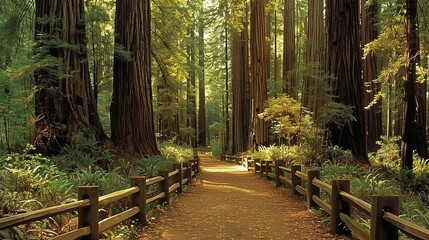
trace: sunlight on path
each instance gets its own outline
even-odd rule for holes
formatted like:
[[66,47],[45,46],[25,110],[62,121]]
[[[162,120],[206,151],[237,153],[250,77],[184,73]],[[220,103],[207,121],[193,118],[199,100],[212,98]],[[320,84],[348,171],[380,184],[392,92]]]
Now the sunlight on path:
[[192,187],[185,190],[183,195],[177,197],[167,211],[161,214],[150,226],[145,228],[141,239],[246,239],[307,239],[311,240],[326,239],[338,239],[329,234],[329,227],[320,223],[320,221],[313,212],[305,208],[305,202],[292,196],[285,190],[276,189],[272,184],[248,172],[243,167],[233,164],[222,162],[208,155],[200,155],[202,173]]

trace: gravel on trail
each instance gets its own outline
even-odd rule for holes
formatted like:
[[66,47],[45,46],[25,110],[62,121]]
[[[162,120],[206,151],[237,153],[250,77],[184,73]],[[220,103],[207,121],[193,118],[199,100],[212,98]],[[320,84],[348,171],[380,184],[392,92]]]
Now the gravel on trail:
[[328,225],[321,223],[319,214],[307,209],[304,201],[291,195],[289,190],[277,189],[273,184],[247,172],[245,168],[237,165],[220,161],[210,155],[199,154],[202,172],[197,180],[193,182],[192,186],[184,190],[182,195],[175,198],[165,211],[159,211],[154,216],[149,217],[150,225],[142,229],[140,239],[172,239],[176,240],[203,239],[277,239],[294,240],[305,239],[309,240],[332,239],[348,239],[330,234]]

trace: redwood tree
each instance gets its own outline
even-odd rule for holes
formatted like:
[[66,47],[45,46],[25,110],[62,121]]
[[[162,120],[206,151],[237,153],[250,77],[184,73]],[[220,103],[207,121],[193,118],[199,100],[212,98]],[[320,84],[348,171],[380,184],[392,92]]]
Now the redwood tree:
[[336,96],[334,100],[346,105],[353,107],[353,114],[356,121],[346,123],[344,126],[331,125],[331,139],[332,143],[352,151],[355,156],[361,160],[368,161],[366,147],[365,124],[363,104],[363,83],[361,77],[361,56],[359,30],[359,1],[353,0],[327,0],[327,26],[328,32],[327,69],[335,78],[332,85],[334,95]]
[[401,150],[402,168],[412,170],[413,168],[413,150],[417,150],[420,156],[427,159],[427,154],[425,126],[426,126],[425,107],[426,101],[425,96],[424,85],[416,83],[416,64],[419,59],[419,41],[418,37],[417,0],[406,0],[407,32],[407,59],[406,66],[407,70],[406,75],[406,79],[404,83],[403,121],[402,134],[402,143]]
[[266,0],[252,0],[251,3],[250,31],[251,31],[250,38],[251,74],[252,72],[251,83],[251,96],[252,102],[251,123],[252,135],[255,136],[249,139],[251,140],[255,139],[255,143],[258,145],[268,145],[268,124],[257,115],[264,111],[264,104],[267,99],[267,90],[268,64],[266,42]]
[[285,81],[284,86],[285,86],[283,92],[296,99],[297,97],[297,86],[296,75],[294,71],[296,63],[295,40],[295,0],[284,0],[284,45],[283,52],[284,56],[283,67],[283,80]]
[[[368,85],[370,91],[365,91],[364,100],[365,105],[370,107],[365,112],[365,116],[367,127],[367,138],[368,150],[373,152],[378,149],[376,142],[379,141],[382,134],[382,122],[381,99],[375,99],[375,98],[380,90],[380,84],[373,81],[378,77],[377,58],[374,53],[369,55],[363,60],[362,69],[364,83]],[[370,2],[365,0],[361,0],[361,29],[362,47],[378,38],[378,29],[377,25],[378,21],[378,14],[379,4],[376,2]]]
[[205,93],[205,51],[204,30],[205,26],[204,7],[204,0],[201,0],[198,27],[198,34],[199,42],[198,40],[199,54],[199,78],[198,76],[199,84],[199,97],[198,120],[198,138],[200,146],[206,146],[207,144],[206,137],[207,139],[206,132],[207,126],[206,122]]
[[250,90],[249,62],[248,33],[248,16],[247,12],[248,8],[248,4],[244,2],[242,11],[246,13],[240,20],[241,27],[233,28],[232,33],[232,93],[233,97],[232,104],[232,153],[243,152],[247,150],[249,138],[250,108],[249,90]]
[[115,43],[121,46],[132,54],[132,61],[124,59],[115,54],[114,63],[114,81],[113,96],[111,108],[112,139],[116,146],[122,150],[143,155],[156,155],[160,153],[156,144],[153,116],[151,79],[151,60],[150,56],[151,36],[151,27],[150,0],[117,0],[116,4],[115,27]]
[[39,60],[41,67],[35,71],[35,81],[37,90],[35,98],[36,132],[34,145],[45,154],[57,154],[62,146],[73,143],[78,133],[84,133],[86,137],[94,138],[99,141],[104,141],[108,138],[103,130],[96,110],[94,93],[91,87],[86,44],[86,32],[84,18],[84,0],[79,0],[67,2],[56,0],[35,0],[36,14],[35,36],[36,40],[36,56]]

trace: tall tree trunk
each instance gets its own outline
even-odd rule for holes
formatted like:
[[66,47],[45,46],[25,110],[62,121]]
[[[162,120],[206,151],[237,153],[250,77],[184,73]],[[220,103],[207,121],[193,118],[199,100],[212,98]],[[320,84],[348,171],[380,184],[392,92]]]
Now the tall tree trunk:
[[296,88],[297,86],[296,77],[296,73],[293,71],[295,67],[296,63],[295,37],[295,0],[284,0],[284,44],[283,51],[284,51],[283,71],[284,89],[284,93],[285,93],[296,99],[297,97],[297,92]]
[[361,77],[361,58],[359,28],[359,1],[351,0],[327,0],[328,39],[327,66],[330,73],[334,75],[335,79],[333,89],[336,96],[335,100],[343,104],[348,105],[353,107],[353,114],[357,121],[350,122],[340,128],[337,126],[331,126],[331,139],[332,143],[347,149],[351,150],[356,157],[361,160],[367,162],[368,160],[366,148],[365,122],[363,104],[363,83]]
[[[195,42],[195,26],[192,21],[188,28],[188,35],[189,39],[188,40],[187,53],[188,61],[187,61],[189,69],[187,84],[187,126],[191,131],[189,137],[188,142],[191,147],[196,147],[197,116],[196,113],[196,71],[195,67],[196,65]],[[194,16],[192,16],[192,20],[193,22]],[[190,4],[188,1],[188,5]]]
[[256,0],[251,0],[251,16],[250,24],[251,34],[250,43],[252,82],[252,89],[251,93],[252,105],[251,121],[252,133],[252,142],[255,137],[255,145],[268,145],[268,127],[265,121],[259,118],[258,114],[262,113],[264,110],[264,105],[267,98],[267,78],[268,66],[266,56],[266,22],[265,18],[266,10],[266,1]]
[[406,3],[407,29],[407,61],[406,65],[407,69],[406,79],[404,85],[403,119],[401,153],[401,168],[406,169],[413,170],[413,150],[417,150],[418,154],[423,158],[427,158],[426,136],[425,129],[426,124],[425,111],[425,105],[426,101],[425,96],[425,84],[423,87],[416,82],[416,64],[419,59],[419,49],[417,7],[417,0],[407,0]]
[[[377,141],[379,141],[382,134],[382,110],[381,108],[382,104],[381,99],[374,100],[379,91],[381,91],[379,83],[374,82],[378,75],[377,58],[374,53],[362,60],[362,71],[364,83],[369,86],[369,91],[364,93],[365,106],[370,106],[365,112],[365,116],[367,127],[367,142],[369,151],[374,152],[378,149]],[[378,18],[379,4],[376,2],[370,2],[366,0],[361,0],[361,26],[362,47],[374,40],[378,37],[378,30],[377,26],[378,22]]]
[[224,25],[225,43],[225,96],[225,103],[224,107],[225,115],[224,114],[225,120],[225,126],[224,145],[224,154],[228,153],[229,149],[230,128],[229,123],[229,65],[228,44],[228,25],[227,21],[229,16],[228,15],[228,10],[226,7],[225,12],[225,21]]
[[243,7],[244,7],[245,15],[242,19],[243,28],[241,30],[233,29],[232,38],[233,38],[232,45],[232,89],[233,93],[232,114],[232,153],[243,152],[247,150],[249,138],[250,108],[250,97],[249,92],[250,88],[249,79],[250,81],[249,72],[248,26],[248,5],[245,1]]
[[306,51],[306,60],[310,67],[311,66],[312,75],[319,76],[317,77],[308,76],[304,79],[303,86],[304,91],[302,104],[313,113],[313,117],[317,126],[318,108],[324,104],[324,99],[321,95],[320,89],[321,81],[323,81],[325,56],[326,41],[324,12],[324,0],[308,0],[308,12],[307,37],[308,41]]
[[201,146],[207,146],[206,138],[207,139],[206,133],[207,131],[206,117],[205,98],[205,54],[204,31],[205,26],[204,11],[204,1],[202,0],[200,8],[201,6],[200,12],[198,30],[199,28],[199,69],[200,67],[199,74],[199,107],[198,112],[199,110],[198,117],[198,138]]
[[[35,99],[36,127],[35,146],[41,151],[47,154],[54,154],[59,153],[61,146],[74,143],[76,134],[83,133],[88,137],[93,138],[101,142],[108,139],[102,127],[96,108],[94,94],[91,86],[86,44],[86,32],[84,18],[84,4],[83,0],[67,2],[56,0],[35,0],[36,10],[36,51],[44,57],[52,56],[58,59],[58,65],[54,67],[41,67],[35,71],[35,80],[37,88]],[[56,46],[51,46],[53,40],[64,44]],[[39,62],[46,62],[41,58]]]
[[150,0],[117,0],[116,5],[115,28],[115,43],[121,46],[132,54],[132,61],[128,61],[116,56],[114,60],[114,83],[111,113],[112,139],[116,146],[122,150],[143,155],[156,155],[160,154],[156,144],[153,116],[151,76],[151,27]]

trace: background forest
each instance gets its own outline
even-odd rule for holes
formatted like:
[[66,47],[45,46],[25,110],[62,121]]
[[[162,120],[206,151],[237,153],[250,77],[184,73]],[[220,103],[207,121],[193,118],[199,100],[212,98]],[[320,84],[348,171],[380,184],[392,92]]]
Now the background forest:
[[[373,193],[398,193],[404,199],[402,209],[404,216],[423,226],[429,227],[429,165],[426,136],[429,130],[427,103],[427,80],[429,72],[429,3],[425,1],[361,0],[198,0],[78,0],[70,2],[55,0],[3,0],[0,9],[0,179],[3,183],[0,189],[0,217],[69,201],[76,198],[76,186],[97,184],[105,194],[128,186],[127,178],[141,174],[152,175],[158,170],[192,158],[192,147],[207,150],[222,158],[239,154],[274,160],[285,159],[289,164],[299,163],[311,168],[322,168],[323,179],[346,177],[353,179],[357,195],[368,200]],[[0,232],[0,238],[10,236],[23,238],[29,232],[35,236],[51,236],[67,230],[68,219],[54,219],[39,224],[37,232],[33,226]],[[109,234],[125,233],[132,237],[135,228],[123,225]]]

